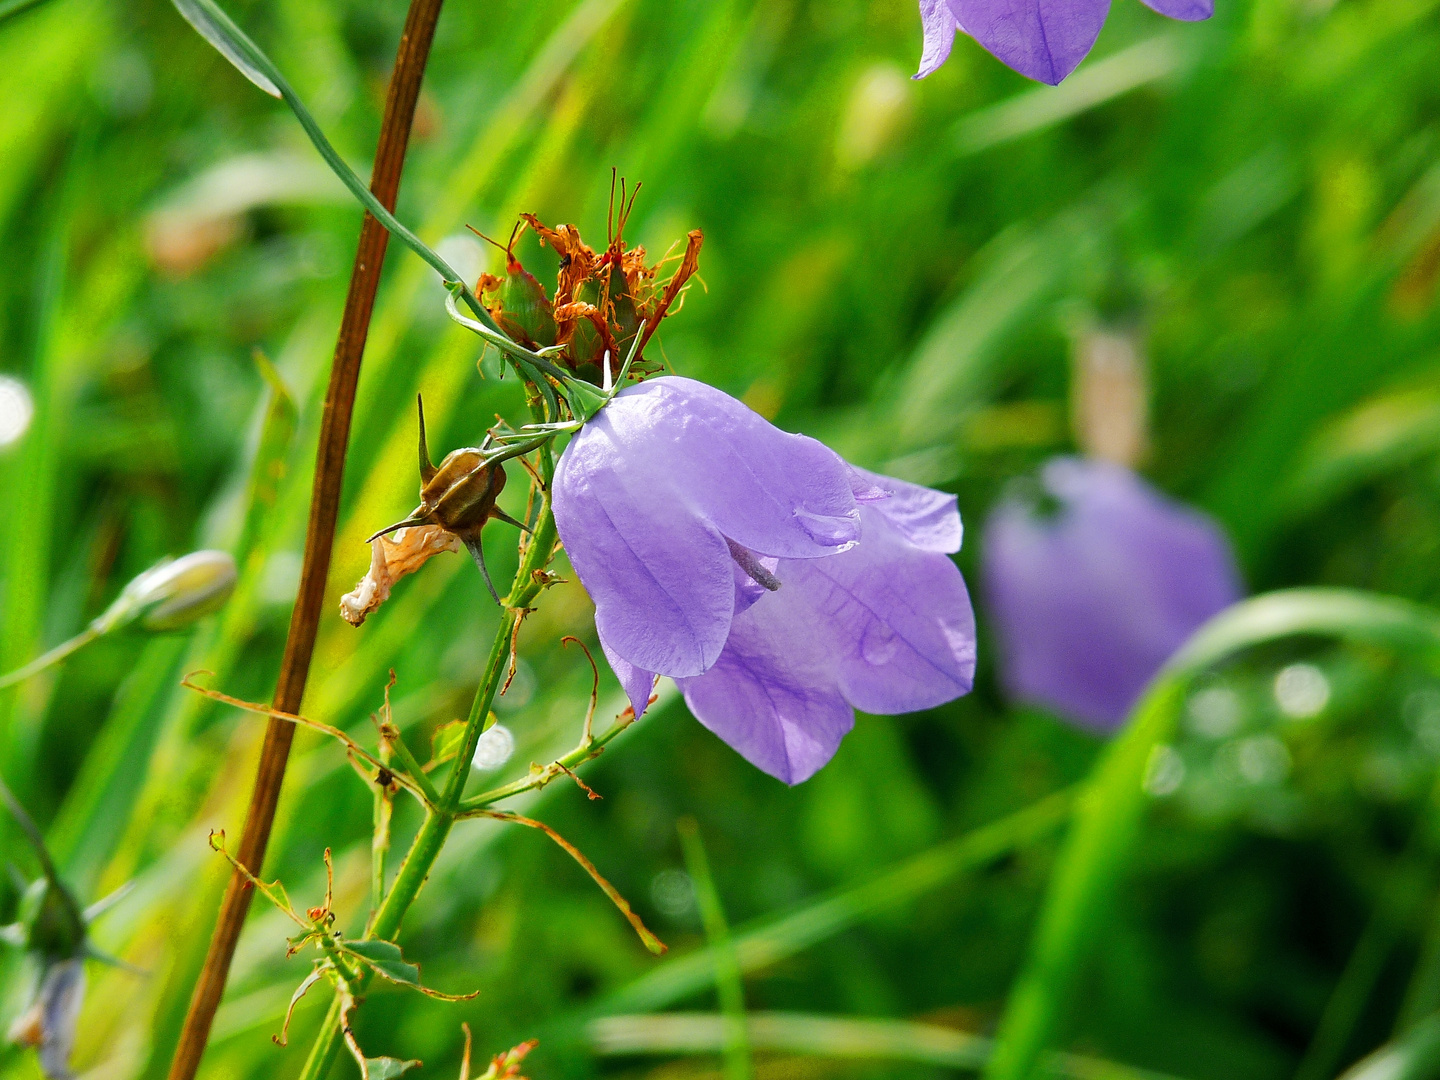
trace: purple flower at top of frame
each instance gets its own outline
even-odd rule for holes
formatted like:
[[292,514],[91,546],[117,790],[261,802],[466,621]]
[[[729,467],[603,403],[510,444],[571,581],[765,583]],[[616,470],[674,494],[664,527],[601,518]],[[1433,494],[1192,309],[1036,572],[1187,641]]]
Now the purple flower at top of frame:
[[[967,33],[1008,66],[1036,81],[1056,85],[1071,73],[1092,48],[1108,15],[1110,0],[919,0],[924,42],[917,78],[928,76],[948,59],[956,31]],[[1208,19],[1213,13],[1213,0],[1142,0],[1150,8],[1175,20],[1192,21]]]
[[1091,729],[1108,732],[1120,725],[1150,679],[1197,627],[1243,595],[1229,542],[1213,520],[1162,495],[1129,470],[1109,463],[1065,457],[1050,460],[1041,470],[1039,498],[1006,497],[986,523],[982,556],[983,585],[998,638],[997,655],[1002,681],[1012,697],[1044,706]]
[[674,678],[696,718],[756,766],[791,785],[806,779],[831,758],[854,721],[854,709],[886,715],[932,707],[970,691],[975,661],[974,615],[960,571],[948,556],[960,547],[962,530],[954,496],[864,472],[813,439],[780,431],[739,401],[702,383],[668,375],[626,389],[572,438],[557,467],[553,493],[556,524],[572,565],[595,603],[599,642],[639,716],[646,709],[656,673]]

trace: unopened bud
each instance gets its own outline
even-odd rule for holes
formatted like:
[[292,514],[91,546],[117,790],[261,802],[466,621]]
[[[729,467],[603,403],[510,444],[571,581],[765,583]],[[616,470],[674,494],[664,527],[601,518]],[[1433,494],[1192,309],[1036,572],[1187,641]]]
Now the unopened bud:
[[95,621],[94,628],[102,633],[136,621],[147,631],[166,631],[181,628],[219,609],[231,595],[237,578],[237,568],[233,557],[227,551],[201,550],[174,560],[166,560],[144,572],[131,581],[112,605]]

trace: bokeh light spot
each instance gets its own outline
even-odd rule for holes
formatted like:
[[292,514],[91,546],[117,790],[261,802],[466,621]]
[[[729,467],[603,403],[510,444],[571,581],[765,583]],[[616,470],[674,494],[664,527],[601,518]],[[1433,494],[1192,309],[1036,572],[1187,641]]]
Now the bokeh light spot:
[[1328,680],[1322,671],[1311,663],[1296,663],[1283,668],[1276,676],[1274,691],[1278,707],[1286,716],[1297,719],[1311,718],[1323,711],[1329,700],[1331,691]]
[[33,419],[34,409],[31,395],[25,384],[13,377],[0,375],[0,449],[7,448],[23,437]]

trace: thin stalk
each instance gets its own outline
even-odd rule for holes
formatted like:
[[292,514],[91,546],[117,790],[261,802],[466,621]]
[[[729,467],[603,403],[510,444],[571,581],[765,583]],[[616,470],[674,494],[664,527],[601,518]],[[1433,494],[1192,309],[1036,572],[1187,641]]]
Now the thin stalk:
[[678,825],[686,867],[691,880],[701,916],[707,946],[715,958],[716,986],[724,1031],[721,1048],[724,1080],[752,1080],[754,1074],[747,1025],[742,974],[721,900],[713,880],[708,859],[696,820],[686,817]]
[[[273,702],[278,711],[299,712],[316,638],[332,551],[358,375],[388,240],[388,232],[369,212],[364,217],[324,404],[300,582]],[[394,208],[422,79],[443,0],[411,0],[388,91],[370,189],[383,208]],[[253,891],[237,872],[231,878],[171,1066],[168,1080],[193,1080],[201,1060]],[[238,854],[239,863],[259,872],[263,863],[294,733],[293,724],[272,719],[268,725]]]
[[100,632],[92,625],[77,635],[60,644],[21,667],[0,677],[0,689],[19,683],[48,668],[59,663],[100,636]]
[[[457,819],[462,815],[464,791],[478,740],[486,727],[493,698],[504,676],[517,623],[544,586],[542,572],[549,563],[556,541],[556,531],[547,489],[533,535],[525,549],[506,602],[467,721],[465,735],[436,806],[430,809],[365,937],[373,939],[393,939],[424,884]],[[339,998],[337,994],[307,1059],[299,1080],[324,1080],[343,1046]],[[366,970],[350,986],[357,997],[362,996],[371,976]],[[553,469],[549,453],[542,450],[544,476],[548,485]]]

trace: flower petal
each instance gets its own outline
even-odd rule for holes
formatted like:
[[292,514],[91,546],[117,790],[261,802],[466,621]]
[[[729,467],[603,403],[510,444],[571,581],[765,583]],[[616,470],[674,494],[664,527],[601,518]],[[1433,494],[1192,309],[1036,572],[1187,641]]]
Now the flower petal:
[[676,680],[692,713],[706,727],[761,770],[792,786],[808,778],[832,757],[844,735],[854,726],[853,710],[840,693],[819,638],[808,630],[804,605],[784,603],[785,588],[766,597],[734,620],[729,641],[716,664],[702,676]]
[[1141,0],[1151,9],[1170,18],[1185,21],[1201,21],[1211,18],[1214,12],[1214,0]]
[[602,633],[598,638],[604,655],[627,697],[637,720],[644,715],[654,688],[655,673],[642,670],[626,660],[610,647]]
[[975,622],[970,599],[959,569],[945,554],[919,549],[882,514],[883,502],[862,506],[864,541],[856,548],[826,560],[782,561],[777,571],[786,584],[775,599],[808,608],[811,616],[803,620],[808,635],[822,639],[830,655],[831,669],[845,698],[855,707],[874,714],[894,714],[930,708],[970,692],[976,660]]
[[918,71],[912,78],[921,79],[932,73],[946,61],[951,53],[955,35],[959,25],[949,6],[949,0],[919,0],[919,5],[923,34],[923,49]]
[[912,544],[924,550],[949,554],[960,550],[963,539],[963,529],[956,496],[851,466],[852,486],[857,502],[873,506]]
[[1055,85],[1068,76],[1088,53],[1096,40],[1108,14],[1110,0],[951,0],[952,9],[964,29],[986,49],[1007,65],[1034,80]]
[[554,511],[557,528],[575,571],[596,605],[596,626],[610,653],[641,669],[674,676],[697,675],[713,664],[725,642],[735,602],[732,560],[724,538],[713,524],[685,510],[683,492],[677,491],[663,462],[654,456],[633,456],[607,419],[608,408],[575,435],[558,464],[554,484]]
[[667,375],[623,390],[586,430],[600,422],[615,434],[616,443],[627,455],[626,468],[664,470],[674,491],[683,493],[685,508],[714,524],[727,537],[762,555],[792,558],[824,557],[859,541],[859,521],[844,461],[817,440],[781,431],[738,400],[701,382]]

